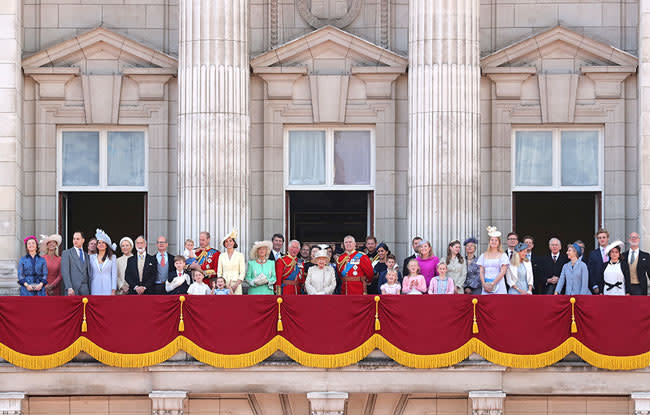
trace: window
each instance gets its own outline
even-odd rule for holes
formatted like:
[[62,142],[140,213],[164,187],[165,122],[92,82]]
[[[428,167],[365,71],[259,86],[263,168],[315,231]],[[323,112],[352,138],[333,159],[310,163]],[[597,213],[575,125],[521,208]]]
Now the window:
[[58,159],[60,168],[58,178],[59,188],[67,190],[82,190],[86,191],[97,190],[146,190],[147,182],[147,158],[145,133],[142,129],[132,128],[127,129],[117,128],[98,129],[76,128],[66,128],[59,131],[59,144]]
[[372,189],[374,185],[374,162],[375,158],[374,139],[371,129],[327,128],[298,128],[288,129],[286,135],[285,182],[288,188],[299,189]]
[[513,190],[520,191],[549,191],[553,190],[586,191],[601,190],[603,173],[602,134],[601,129],[557,128],[555,129],[519,129],[514,131],[513,164]]

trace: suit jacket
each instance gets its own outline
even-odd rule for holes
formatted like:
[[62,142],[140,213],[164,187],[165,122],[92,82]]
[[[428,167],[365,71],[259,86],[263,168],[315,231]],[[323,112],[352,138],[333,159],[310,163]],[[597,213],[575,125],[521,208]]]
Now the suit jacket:
[[[268,261],[269,260],[276,261],[276,259],[274,255],[272,249],[269,253]],[[282,253],[281,251],[279,258],[278,256],[278,259],[286,255],[286,253]]]
[[538,278],[535,284],[537,294],[544,294],[548,293],[549,284],[547,284],[546,280],[554,276],[560,277],[563,266],[569,261],[565,253],[560,252],[556,262],[553,262],[552,256],[550,253],[542,257],[538,258],[539,262],[538,267]]
[[72,288],[76,295],[89,295],[89,273],[90,275],[89,267],[90,259],[88,254],[82,249],[84,257],[84,262],[82,262],[77,251],[74,247],[63,251],[61,258],[61,273],[64,283],[65,290]]
[[595,286],[599,288],[601,294],[603,293],[604,279],[603,275],[606,265],[603,261],[601,252],[599,246],[595,250],[591,251],[588,258],[587,263],[589,274],[589,288],[593,294]]
[[145,293],[151,290],[152,287],[155,282],[157,273],[157,262],[156,257],[148,254],[145,255],[145,258],[142,275],[142,281],[140,281],[139,276],[137,263],[138,259],[137,253],[127,260],[127,266],[125,272],[125,280],[129,286],[129,294],[137,294],[135,290],[135,286],[143,286],[146,288]]
[[530,262],[533,274],[534,280],[533,289],[535,294],[543,294],[543,292],[539,292],[538,289],[540,285],[538,282],[542,280],[542,275],[541,273],[543,268],[541,264],[543,258],[531,253]]
[[[650,276],[650,254],[646,252],[639,249],[639,256],[637,260],[637,274],[639,281],[642,293],[647,294],[647,289],[648,279]],[[622,254],[623,262],[626,262],[629,266],[629,250]],[[626,293],[629,293],[630,280],[626,279],[625,284],[626,289]]]

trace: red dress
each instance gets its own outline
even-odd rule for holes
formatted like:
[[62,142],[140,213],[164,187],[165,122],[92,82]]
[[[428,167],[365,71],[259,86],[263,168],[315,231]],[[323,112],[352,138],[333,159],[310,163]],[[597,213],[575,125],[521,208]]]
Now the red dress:
[[62,279],[61,272],[61,257],[52,255],[42,255],[46,262],[48,271],[47,280],[48,286],[50,286],[52,290],[45,290],[48,296],[61,296],[61,283]]
[[340,256],[337,261],[337,276],[341,282],[341,295],[361,295],[366,294],[366,285],[372,280],[374,273],[370,258],[366,255],[356,250],[350,253],[345,253]]
[[285,255],[277,260],[275,264],[276,280],[275,286],[277,295],[298,295],[301,293],[302,285],[304,282],[304,262],[296,258],[289,255]]

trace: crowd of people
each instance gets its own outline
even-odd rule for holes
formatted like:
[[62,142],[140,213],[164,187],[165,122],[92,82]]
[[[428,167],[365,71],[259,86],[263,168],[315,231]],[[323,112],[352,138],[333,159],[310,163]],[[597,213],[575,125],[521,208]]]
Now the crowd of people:
[[413,237],[411,245],[414,254],[404,259],[401,267],[387,245],[370,235],[366,238],[364,247],[358,250],[355,237],[347,235],[340,246],[319,245],[311,246],[292,239],[285,247],[284,235],[276,234],[269,240],[255,242],[250,249],[248,262],[238,248],[238,233],[234,230],[219,241],[218,249],[211,246],[210,232],[200,232],[197,248],[191,238],[185,241],[183,255],[173,255],[168,252],[168,240],[163,236],[157,237],[155,254],[149,254],[144,236],[134,239],[123,237],[119,242],[120,255],[115,254],[118,246],[99,228],[87,244],[82,232],[73,233],[73,246],[59,254],[62,239],[60,235],[27,236],[24,240],[26,254],[18,262],[18,281],[21,296],[63,295],[163,295],[168,294],[215,295],[327,295],[332,294],[351,295],[374,294],[390,295],[485,294],[647,295],[647,282],[650,263],[650,254],[639,249],[640,237],[635,231],[629,235],[629,249],[624,251],[625,244],[619,240],[611,242],[607,229],[600,229],[595,236],[599,246],[587,255],[583,241],[570,242],[563,252],[561,240],[552,237],[548,243],[549,254],[541,256],[532,254],[536,239],[528,235],[521,237],[515,232],[507,233],[505,249],[502,245],[502,234],[494,227],[487,227],[488,246],[485,252],[478,254],[478,240],[473,237],[449,242],[445,256],[435,256],[430,242],[420,237]]

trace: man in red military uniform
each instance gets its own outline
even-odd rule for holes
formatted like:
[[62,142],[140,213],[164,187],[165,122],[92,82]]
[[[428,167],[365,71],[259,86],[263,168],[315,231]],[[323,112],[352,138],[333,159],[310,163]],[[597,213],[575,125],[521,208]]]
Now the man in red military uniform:
[[204,271],[205,278],[203,282],[210,287],[213,280],[216,280],[216,275],[218,264],[218,260],[220,253],[218,250],[210,247],[210,233],[206,231],[200,233],[199,240],[199,249],[195,250],[196,261],[190,265],[190,269],[200,269]]
[[275,266],[276,278],[276,282],[275,286],[277,295],[298,295],[301,293],[302,285],[304,282],[304,262],[299,260],[297,256],[300,250],[300,242],[293,240],[288,244],[288,254],[279,258],[276,262]]
[[341,295],[359,295],[366,294],[366,285],[372,280],[374,273],[370,258],[365,254],[356,250],[356,242],[353,236],[348,235],[344,239],[344,246],[345,252],[337,259],[337,276],[341,282]]

